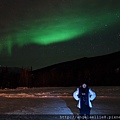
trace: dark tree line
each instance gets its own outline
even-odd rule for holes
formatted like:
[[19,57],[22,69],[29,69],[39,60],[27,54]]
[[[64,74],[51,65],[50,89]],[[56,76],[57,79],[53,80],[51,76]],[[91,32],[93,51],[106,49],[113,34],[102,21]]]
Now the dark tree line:
[[54,87],[61,86],[59,87],[74,86],[78,86],[83,82],[85,82],[90,85],[100,86],[101,85],[120,85],[120,66],[118,67],[114,67],[112,68],[108,66],[104,66],[95,65],[97,66],[82,68],[82,67],[80,68],[75,66],[71,67],[59,67],[48,69],[42,69],[37,71],[33,71],[30,69],[22,68],[18,71],[20,72],[11,71],[6,67],[2,68],[0,72],[0,88],[5,89],[3,88],[8,88],[27,87],[43,87],[45,86]]
[[18,69],[6,67],[1,67],[0,72],[0,88],[4,89],[5,88],[10,88],[25,87],[32,87],[32,79],[33,81],[32,76],[32,70],[28,68],[16,68]]

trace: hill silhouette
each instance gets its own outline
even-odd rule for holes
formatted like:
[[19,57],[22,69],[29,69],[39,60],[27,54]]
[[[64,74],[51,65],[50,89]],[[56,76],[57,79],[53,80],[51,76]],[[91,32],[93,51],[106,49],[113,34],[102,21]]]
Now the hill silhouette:
[[7,67],[0,67],[0,88],[8,88],[27,87],[47,87],[45,86],[52,87],[62,87],[73,86],[77,86],[81,85],[81,83],[85,82],[89,85],[100,86],[116,86],[120,85],[120,51],[114,53],[106,55],[93,57],[88,58],[86,57],[79,59],[74,60],[52,65],[41,69],[33,70],[32,72],[32,67],[30,68]]
[[90,85],[120,85],[120,51],[114,53],[101,56],[92,57],[88,58],[86,57],[79,59],[71,61],[68,61],[66,62],[53,65],[41,69],[35,70],[33,71],[34,79],[34,86],[38,87],[39,86],[77,86],[84,82],[88,83]]

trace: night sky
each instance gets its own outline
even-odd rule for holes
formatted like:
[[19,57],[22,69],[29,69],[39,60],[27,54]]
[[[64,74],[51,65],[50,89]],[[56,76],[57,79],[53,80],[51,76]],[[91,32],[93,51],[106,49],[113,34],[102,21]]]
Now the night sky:
[[84,57],[92,57],[96,56],[103,55],[115,52],[120,51],[120,0],[0,0],[0,66],[24,67],[28,67],[32,66],[34,70],[35,69],[41,68],[55,64],[67,61],[73,60]]

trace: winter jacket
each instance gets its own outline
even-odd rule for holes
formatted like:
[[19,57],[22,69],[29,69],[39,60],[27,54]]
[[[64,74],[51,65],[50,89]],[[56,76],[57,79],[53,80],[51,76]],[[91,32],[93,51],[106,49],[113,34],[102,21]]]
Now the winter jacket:
[[[92,108],[92,104],[91,101],[93,101],[95,99],[96,95],[95,91],[94,93],[89,87],[88,98],[89,107]],[[77,89],[73,94],[74,99],[78,101],[78,103],[77,107],[80,108],[81,108],[81,100],[78,96],[79,92],[79,88],[77,88]]]

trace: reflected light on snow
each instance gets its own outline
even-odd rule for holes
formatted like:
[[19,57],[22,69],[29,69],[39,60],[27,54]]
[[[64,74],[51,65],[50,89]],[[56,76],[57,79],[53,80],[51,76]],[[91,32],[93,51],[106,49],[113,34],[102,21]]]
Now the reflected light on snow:
[[13,98],[60,98],[58,97],[63,98],[74,98],[72,96],[68,96],[54,95],[45,95],[45,93],[41,93],[29,94],[24,93],[14,94],[8,94],[2,93],[1,95],[0,93],[0,97]]

